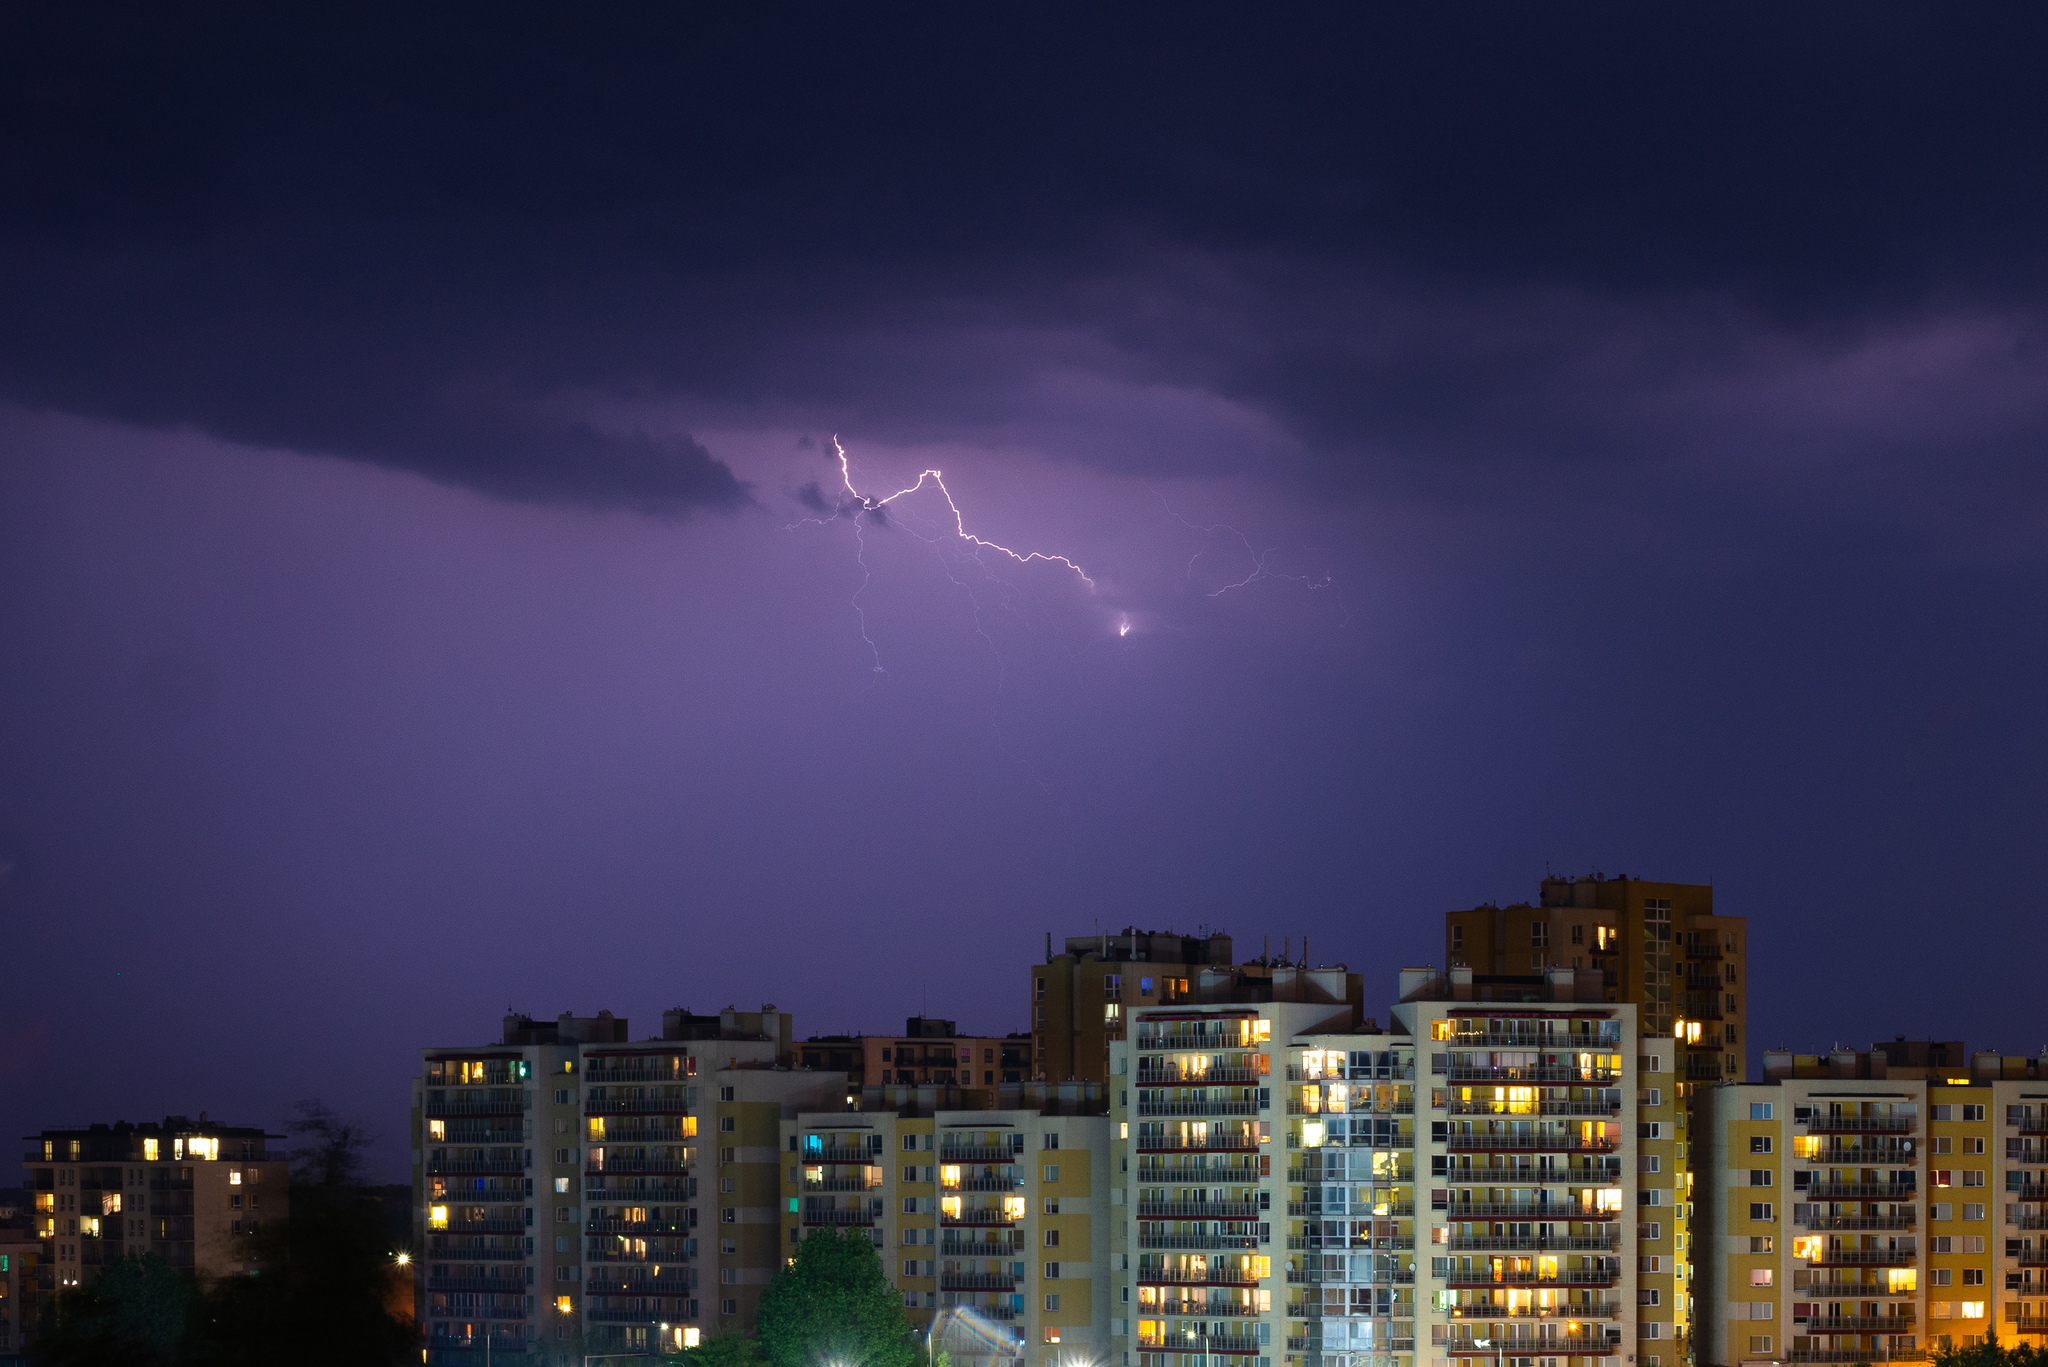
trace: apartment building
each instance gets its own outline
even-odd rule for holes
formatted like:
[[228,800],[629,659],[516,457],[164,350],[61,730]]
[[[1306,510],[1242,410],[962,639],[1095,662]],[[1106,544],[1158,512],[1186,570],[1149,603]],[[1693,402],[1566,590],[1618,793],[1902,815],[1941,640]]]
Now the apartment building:
[[1187,1359],[1211,1355],[1252,1367],[1413,1367],[1492,1357],[1531,1367],[1614,1367],[1622,1358],[1675,1367],[1686,1351],[1687,1309],[1670,1256],[1675,1233],[1660,1218],[1682,1192],[1682,1175],[1671,1171],[1684,1111],[1672,1089],[1640,1081],[1672,1076],[1674,1042],[1638,1041],[1632,1005],[1609,1002],[1597,970],[1485,976],[1458,968],[1405,970],[1389,1026],[1353,1019],[1344,1001],[1202,1002],[1137,1010],[1130,1040],[1115,1047],[1113,1114],[1122,1150],[1111,1203],[1126,1209],[1111,1245],[1119,1282],[1112,1351],[1136,1354],[1136,1367],[1199,1367]]
[[1940,1347],[1987,1341],[2041,1345],[2048,1332],[2048,1057],[1965,1056],[1962,1043],[1900,1040],[1890,1044],[1812,1055],[1767,1051],[1762,1083],[1720,1086],[1704,1094],[1697,1154],[1701,1364],[1922,1361]]
[[1125,1010],[1190,998],[1195,971],[1203,966],[1229,968],[1232,964],[1233,940],[1221,932],[1199,937],[1127,927],[1121,932],[1066,938],[1064,953],[1055,956],[1050,932],[1046,935],[1045,963],[1031,966],[1030,999],[1031,1045],[1036,1079],[1051,1081],[1106,1081],[1110,1043],[1123,1037]]
[[753,1306],[775,1266],[779,1123],[786,1111],[843,1101],[845,1073],[791,1070],[791,1017],[768,1006],[757,1012],[665,1012],[660,1036],[633,1042],[626,1019],[609,1013],[544,1021],[510,1014],[493,1044],[428,1048],[413,1097],[418,1312],[430,1363],[463,1364],[508,1353],[568,1362],[587,1354],[627,1354],[683,1345],[710,1331],[751,1328]]
[[1000,1037],[962,1036],[954,1021],[911,1016],[901,1036],[828,1035],[808,1038],[797,1052],[801,1066],[847,1072],[855,1084],[862,1086],[976,1086],[989,1088],[1032,1080],[1030,1035],[1022,1034]]
[[1111,1310],[1109,1264],[1112,1140],[1101,1086],[1033,1083],[998,1086],[990,1108],[986,1089],[892,1086],[864,1088],[857,1107],[805,1112],[783,1122],[784,1252],[816,1231],[870,1239],[902,1297],[907,1317],[962,1367],[993,1367],[1020,1359],[1057,1366],[1107,1361]]
[[1643,1035],[1678,1038],[1684,1085],[1746,1078],[1746,918],[1714,913],[1712,885],[1651,882],[1623,875],[1609,878],[1597,872],[1577,878],[1545,876],[1537,904],[1489,905],[1445,913],[1446,963],[1468,965],[1481,974],[1543,973],[1553,967],[1598,970],[1609,1001],[1636,1005]]
[[288,1219],[290,1163],[281,1151],[271,1147],[283,1138],[256,1127],[221,1125],[201,1113],[197,1121],[176,1115],[159,1122],[97,1124],[81,1129],[51,1129],[27,1137],[31,1148],[24,1161],[31,1233],[38,1243],[35,1317],[48,1323],[58,1295],[65,1289],[90,1284],[101,1267],[131,1253],[152,1253],[175,1267],[209,1279],[257,1273],[263,1266],[259,1236]]

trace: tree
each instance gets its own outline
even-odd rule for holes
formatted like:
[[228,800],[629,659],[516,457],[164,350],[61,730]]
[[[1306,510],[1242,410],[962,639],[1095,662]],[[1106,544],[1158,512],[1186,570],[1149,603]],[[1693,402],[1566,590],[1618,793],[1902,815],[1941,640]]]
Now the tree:
[[321,1101],[310,1099],[297,1102],[286,1128],[303,1142],[292,1149],[292,1183],[332,1195],[360,1187],[364,1155],[376,1136],[359,1122],[345,1121]]
[[1978,1341],[1936,1350],[1934,1357],[1935,1367],[2048,1367],[2048,1351],[2025,1343],[2003,1348],[1995,1342]]
[[130,1254],[104,1267],[91,1286],[67,1292],[59,1302],[56,1329],[35,1341],[30,1354],[38,1367],[169,1367],[181,1350],[195,1298],[192,1282],[155,1255]]
[[800,1244],[791,1263],[779,1270],[762,1296],[756,1319],[760,1343],[772,1367],[820,1367],[824,1364],[843,1364],[847,1367],[917,1367],[923,1357],[902,1309],[900,1295],[890,1283],[864,1229],[842,1236],[828,1229],[814,1232]]

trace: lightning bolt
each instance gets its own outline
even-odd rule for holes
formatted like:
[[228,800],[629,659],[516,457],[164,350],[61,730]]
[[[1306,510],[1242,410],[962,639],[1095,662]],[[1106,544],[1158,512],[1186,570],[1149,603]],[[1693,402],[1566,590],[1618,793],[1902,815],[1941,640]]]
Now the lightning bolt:
[[1271,558],[1282,549],[1276,545],[1260,551],[1245,534],[1229,524],[1195,524],[1176,512],[1162,494],[1162,504],[1166,512],[1191,530],[1202,534],[1206,538],[1190,557],[1185,571],[1191,583],[1196,565],[1210,550],[1219,535],[1226,534],[1240,544],[1252,562],[1251,573],[1206,595],[1213,599],[1264,580],[1278,580],[1294,583],[1313,590],[1334,587],[1335,580],[1327,571],[1320,577],[1284,573],[1271,568]]
[[[1092,590],[1097,584],[1078,563],[1066,556],[1036,551],[1021,552],[965,530],[964,515],[938,469],[924,469],[914,483],[882,496],[863,493],[852,481],[849,455],[835,434],[831,439],[845,493],[825,516],[803,519],[789,526],[824,525],[843,518],[852,522],[857,546],[856,559],[862,571],[862,582],[850,599],[864,643],[869,649],[872,673],[885,674],[878,646],[869,633],[862,600],[873,575],[866,563],[863,518],[882,521],[889,506],[930,486],[938,491],[953,519],[952,538],[969,546],[978,563],[982,552],[993,551],[1021,566],[1039,562],[1064,567]],[[994,651],[996,645],[982,624],[980,601],[943,560],[949,579],[968,591],[974,604],[976,630]],[[938,538],[923,538],[936,544]],[[997,651],[998,667],[1003,663]]]

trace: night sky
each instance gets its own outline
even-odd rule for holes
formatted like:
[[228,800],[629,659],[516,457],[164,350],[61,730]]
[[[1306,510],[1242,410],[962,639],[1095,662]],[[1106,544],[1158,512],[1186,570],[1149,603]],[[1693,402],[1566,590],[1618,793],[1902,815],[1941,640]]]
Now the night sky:
[[[0,22],[0,1113],[12,1131],[182,1111],[271,1124],[312,1095],[381,1129],[379,1175],[403,1177],[406,1085],[422,1046],[489,1039],[507,1005],[539,1015],[782,1006],[803,1032],[891,1030],[920,1010],[986,1033],[1025,1027],[1025,970],[1048,932],[1215,927],[1352,965],[1382,1000],[1399,965],[1440,959],[1442,910],[1534,897],[1545,868],[1707,882],[1752,928],[1750,1049],[1930,1035],[2039,1051],[2048,577],[2048,21],[2039,7],[1468,5],[1340,8],[486,6],[109,10],[17,5]],[[939,468],[969,532],[1038,561],[961,541],[934,485],[867,512],[832,458],[836,433],[859,493],[878,499]]]

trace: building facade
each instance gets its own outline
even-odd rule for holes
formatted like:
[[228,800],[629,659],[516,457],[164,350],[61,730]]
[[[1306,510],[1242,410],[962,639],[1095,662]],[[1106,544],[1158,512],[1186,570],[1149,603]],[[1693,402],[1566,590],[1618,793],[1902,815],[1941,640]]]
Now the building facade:
[[951,1086],[989,1088],[1032,1081],[1030,1036],[985,1037],[960,1035],[954,1021],[912,1016],[901,1035],[839,1035],[810,1037],[796,1050],[801,1067],[847,1072],[853,1083],[860,1086]]
[[36,1242],[33,1297],[26,1282],[11,1283],[10,1292],[20,1299],[8,1314],[23,1330],[52,1320],[57,1297],[67,1289],[91,1284],[102,1267],[132,1253],[157,1255],[174,1268],[208,1279],[255,1274],[264,1269],[264,1236],[289,1218],[289,1161],[273,1144],[283,1138],[256,1127],[220,1125],[202,1113],[197,1121],[173,1116],[161,1122],[98,1124],[82,1129],[52,1129],[30,1136],[24,1171],[31,1235]]
[[1610,1001],[1594,971],[1494,976],[1410,969],[1388,1027],[1352,1019],[1344,1003],[1213,1002],[1138,1010],[1130,1039],[1114,1049],[1113,1115],[1121,1149],[1111,1204],[1124,1213],[1111,1245],[1119,1280],[1111,1350],[1135,1355],[1135,1367],[1274,1367],[1448,1367],[1454,1360],[1498,1358],[1521,1367],[1676,1367],[1686,1351],[1687,1308],[1666,1258],[1675,1233],[1658,1216],[1676,1200],[1678,1178],[1665,1165],[1682,1108],[1674,1092],[1640,1079],[1672,1075],[1674,1042],[1638,1040],[1632,1005]]
[[1543,973],[1555,967],[1599,970],[1608,1000],[1636,1005],[1643,1035],[1678,1038],[1684,1083],[1746,1079],[1746,918],[1715,914],[1712,886],[1657,882],[1595,874],[1576,878],[1544,877],[1538,905],[1484,906],[1445,913],[1446,964],[1471,966],[1479,974]]
[[2041,1346],[2048,1331],[2048,1057],[1964,1056],[1961,1042],[1898,1042],[1864,1051],[1837,1050],[1825,1056],[1767,1052],[1763,1083],[1720,1086],[1703,1095],[1699,1158],[1701,1364],[1922,1361],[1939,1348],[1983,1341]]
[[665,1013],[661,1036],[633,1042],[626,1020],[607,1012],[546,1022],[508,1015],[497,1043],[425,1049],[413,1101],[418,1312],[430,1363],[465,1364],[508,1353],[567,1363],[589,1354],[650,1352],[726,1329],[751,1329],[753,1305],[776,1265],[779,1124],[785,1112],[842,1099],[845,1074],[790,1069],[790,1016],[765,1006],[760,1012]]
[[[26,1361],[25,1350],[40,1325],[39,1294],[40,1290],[42,1243],[29,1237],[26,1229],[0,1228],[0,1364],[10,1365]],[[55,1291],[54,1275],[49,1290]]]
[[1106,1081],[1111,1044],[1125,1036],[1125,1011],[1192,998],[1196,969],[1232,966],[1233,940],[1222,932],[1200,937],[1126,928],[1120,933],[1067,938],[1063,954],[1054,955],[1051,934],[1046,937],[1045,962],[1030,969],[1031,1050],[1036,1079],[1044,1081]]
[[1025,1084],[997,1088],[994,1108],[962,1106],[985,1099],[984,1089],[879,1087],[864,1090],[858,1107],[802,1113],[783,1123],[784,1252],[815,1231],[870,1239],[902,1296],[907,1318],[964,1367],[1026,1361],[1099,1363],[1107,1360],[1111,1316],[1109,1254],[1112,1141],[1101,1087]]

